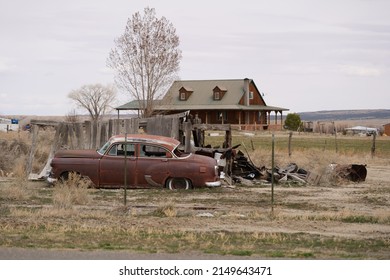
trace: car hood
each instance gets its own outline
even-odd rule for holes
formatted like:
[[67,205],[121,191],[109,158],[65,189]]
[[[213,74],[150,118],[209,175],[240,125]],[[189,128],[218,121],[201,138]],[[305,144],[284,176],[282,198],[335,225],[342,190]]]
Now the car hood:
[[102,156],[95,150],[60,150],[58,151],[57,151],[54,157],[57,158],[99,158]]

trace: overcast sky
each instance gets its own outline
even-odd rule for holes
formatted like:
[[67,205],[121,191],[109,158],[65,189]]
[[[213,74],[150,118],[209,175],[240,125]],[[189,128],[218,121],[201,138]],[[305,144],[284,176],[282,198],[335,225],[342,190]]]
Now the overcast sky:
[[[289,108],[291,112],[343,109],[390,109],[390,0],[262,0],[217,1],[213,0],[181,1],[176,0],[154,1],[112,0],[108,1],[90,0],[14,0],[10,1],[0,0],[0,115],[66,115],[75,107],[67,97],[69,92],[84,85],[96,83],[108,84],[113,83],[113,73],[106,66],[107,57],[115,39],[123,33],[127,20],[136,12],[143,12],[145,7],[155,8],[157,17],[165,17],[174,25],[181,41],[180,47],[183,55],[179,75],[182,80],[215,79],[253,79],[264,96],[267,105]],[[117,105],[130,101],[125,95],[120,94]]]

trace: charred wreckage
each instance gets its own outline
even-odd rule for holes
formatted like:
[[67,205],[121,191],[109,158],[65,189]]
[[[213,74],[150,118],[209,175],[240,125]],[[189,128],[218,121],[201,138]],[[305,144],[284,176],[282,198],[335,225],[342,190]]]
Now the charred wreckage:
[[[273,170],[264,166],[259,167],[254,164],[246,150],[247,156],[241,151],[237,149],[242,145],[239,144],[231,148],[209,148],[211,147],[201,148],[197,147],[194,152],[206,156],[213,157],[217,160],[222,178],[230,178],[229,184],[238,183],[251,185],[255,182],[262,183],[271,183],[273,173],[274,182],[280,183],[293,182],[300,184],[304,184],[308,183],[317,184],[320,182],[322,176],[311,172],[305,169],[300,167],[295,163],[291,163],[284,167],[275,166]],[[346,165],[330,164],[327,169],[327,174],[337,180],[343,180],[355,182],[360,182],[365,181],[367,174],[366,164],[350,164]]]

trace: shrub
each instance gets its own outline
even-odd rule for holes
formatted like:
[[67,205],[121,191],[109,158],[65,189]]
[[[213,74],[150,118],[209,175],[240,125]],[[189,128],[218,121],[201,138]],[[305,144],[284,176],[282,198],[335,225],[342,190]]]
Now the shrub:
[[291,113],[289,114],[288,114],[285,120],[285,125],[284,123],[285,128],[290,130],[297,131],[299,127],[300,129],[301,123],[301,119],[299,114],[295,113]]

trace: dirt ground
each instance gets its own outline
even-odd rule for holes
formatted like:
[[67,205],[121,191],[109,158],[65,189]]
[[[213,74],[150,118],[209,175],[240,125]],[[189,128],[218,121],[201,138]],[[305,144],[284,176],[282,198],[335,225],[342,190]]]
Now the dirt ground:
[[[189,216],[185,223],[181,220],[171,220],[166,226],[188,231],[194,230],[211,231],[225,230],[230,231],[303,233],[316,234],[357,239],[361,238],[390,239],[390,225],[388,220],[390,215],[390,166],[369,166],[367,181],[360,183],[352,183],[346,182],[340,185],[330,186],[290,186],[274,185],[274,206],[272,211],[271,198],[271,186],[255,186],[251,187],[233,186],[225,186],[223,191],[216,193],[195,192],[180,196],[180,202],[175,198],[172,202],[180,215]],[[385,223],[345,222],[342,221],[351,217],[373,217]],[[133,199],[129,198],[129,205],[139,213],[150,210],[155,204],[144,204],[132,203]],[[270,215],[274,219],[267,219]]]
[[[121,216],[124,212],[135,218],[126,220],[102,217],[98,222],[100,227],[114,227],[125,222],[125,226],[149,229],[154,228],[163,228],[189,232],[247,232],[252,234],[275,233],[302,233],[327,237],[355,240],[383,240],[387,245],[379,251],[367,253],[363,258],[390,259],[390,250],[388,246],[390,237],[390,173],[390,165],[372,165],[367,167],[368,173],[366,181],[359,183],[344,182],[336,185],[274,185],[274,205],[272,210],[270,185],[255,185],[250,187],[226,185],[222,188],[174,192],[166,190],[152,190],[144,189],[127,191],[127,205],[123,206],[123,190],[91,190],[92,201],[84,205],[76,205],[77,213],[109,213],[112,217]],[[43,205],[33,199],[28,202],[2,199],[2,212],[6,206],[10,209],[43,208],[50,209],[54,207],[49,203]],[[41,193],[39,201],[49,201],[45,196],[50,196],[52,189],[42,182],[29,182],[29,189]],[[73,224],[74,220],[51,215],[39,219],[53,219],[53,223],[57,222]],[[172,214],[166,213],[167,218],[163,219],[154,213],[163,209],[170,209]],[[14,216],[12,223],[22,223],[27,218],[19,213]],[[12,217],[0,217],[0,224],[6,225]],[[9,180],[0,181],[0,190],[10,184]],[[97,222],[95,218],[83,221],[83,226]],[[12,247],[12,241],[3,241],[1,246]],[[191,257],[183,253],[184,258]]]

